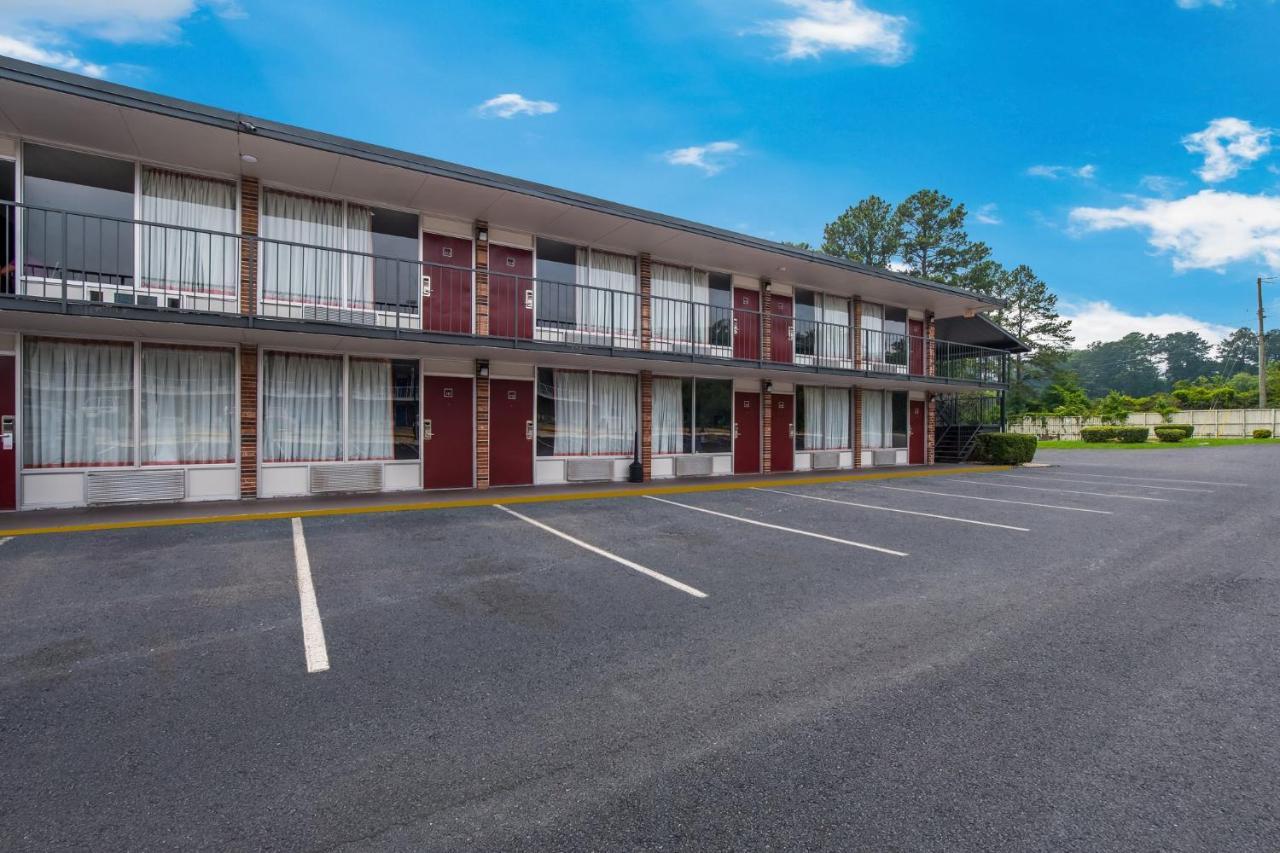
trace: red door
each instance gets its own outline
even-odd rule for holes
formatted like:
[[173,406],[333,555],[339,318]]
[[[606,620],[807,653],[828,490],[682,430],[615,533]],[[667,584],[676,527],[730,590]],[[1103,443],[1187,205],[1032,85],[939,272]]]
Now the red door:
[[761,398],[760,393],[736,392],[734,410],[734,474],[759,473],[761,456],[761,427],[760,404]]
[[909,464],[925,464],[925,419],[925,405],[923,401],[912,400],[909,404]]
[[770,360],[777,363],[791,363],[793,359],[794,324],[793,315],[793,297],[774,294],[771,298],[770,337],[771,355]]
[[0,358],[0,510],[16,510],[17,488],[16,410],[16,395],[15,356],[3,354]]
[[925,374],[925,354],[924,323],[919,320],[908,320],[909,374],[921,376]]
[[760,344],[760,295],[758,291],[733,288],[733,346],[735,358],[757,360],[761,359]]
[[424,330],[468,334],[472,332],[472,242],[466,239],[423,233],[423,326]]
[[789,394],[773,394],[771,400],[772,409],[771,424],[771,467],[773,472],[788,472],[794,470],[794,396]]
[[490,412],[490,484],[496,486],[533,484],[534,401],[534,383],[530,381],[493,379],[491,383]]
[[529,250],[493,245],[489,246],[489,335],[532,340],[534,309],[533,255]]
[[472,378],[423,376],[423,456],[424,488],[468,488],[473,486],[473,399]]

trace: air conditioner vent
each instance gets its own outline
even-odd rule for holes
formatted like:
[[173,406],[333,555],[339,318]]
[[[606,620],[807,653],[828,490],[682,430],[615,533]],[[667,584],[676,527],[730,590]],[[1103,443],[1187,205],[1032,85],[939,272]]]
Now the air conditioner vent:
[[186,472],[181,469],[147,470],[97,471],[86,474],[86,488],[87,504],[94,505],[140,502],[165,502],[180,501],[186,497]]
[[708,456],[677,456],[675,460],[675,475],[679,477],[708,476],[712,474],[712,458]]
[[891,466],[896,464],[897,460],[897,451],[893,449],[877,449],[873,451],[873,466]]
[[312,466],[309,468],[310,488],[311,493],[365,492],[381,491],[383,487],[383,466],[377,463],[372,464]]
[[374,325],[377,320],[376,313],[372,311],[361,310],[337,307],[307,305],[302,308],[302,319],[347,324]]
[[811,468],[814,470],[830,470],[838,468],[840,455],[839,451],[818,451],[811,454]]
[[566,462],[566,480],[570,482],[599,482],[612,480],[613,468],[613,460],[605,459],[574,459]]

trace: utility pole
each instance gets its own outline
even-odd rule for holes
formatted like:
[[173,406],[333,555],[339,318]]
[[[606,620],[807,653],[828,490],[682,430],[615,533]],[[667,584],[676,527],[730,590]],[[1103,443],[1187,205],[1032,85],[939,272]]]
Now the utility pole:
[[1266,366],[1266,350],[1264,326],[1264,312],[1262,291],[1263,277],[1257,276],[1258,355],[1259,409],[1267,409]]

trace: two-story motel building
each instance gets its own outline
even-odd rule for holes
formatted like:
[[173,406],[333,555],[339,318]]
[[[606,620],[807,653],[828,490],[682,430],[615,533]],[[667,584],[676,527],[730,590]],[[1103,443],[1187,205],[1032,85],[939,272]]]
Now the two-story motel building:
[[999,421],[1007,355],[1022,346],[981,316],[997,304],[985,296],[558,189],[254,118],[7,59],[0,61],[0,509],[24,509],[151,501],[193,501],[351,492],[492,487],[620,480],[638,455],[647,479],[923,464],[963,455],[968,436]]

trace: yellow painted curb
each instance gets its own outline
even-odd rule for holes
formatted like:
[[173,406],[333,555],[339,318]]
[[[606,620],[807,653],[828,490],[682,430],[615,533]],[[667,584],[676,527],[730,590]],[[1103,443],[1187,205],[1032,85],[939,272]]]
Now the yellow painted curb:
[[983,466],[947,469],[892,471],[839,475],[790,476],[784,479],[739,481],[682,485],[649,486],[637,488],[539,494],[503,497],[499,494],[478,498],[331,508],[272,511],[113,522],[101,522],[0,530],[0,537],[8,537],[223,523],[388,513],[488,506],[499,504],[509,505],[635,497],[649,495],[666,495],[845,482],[917,478],[1011,470],[1012,466]]

